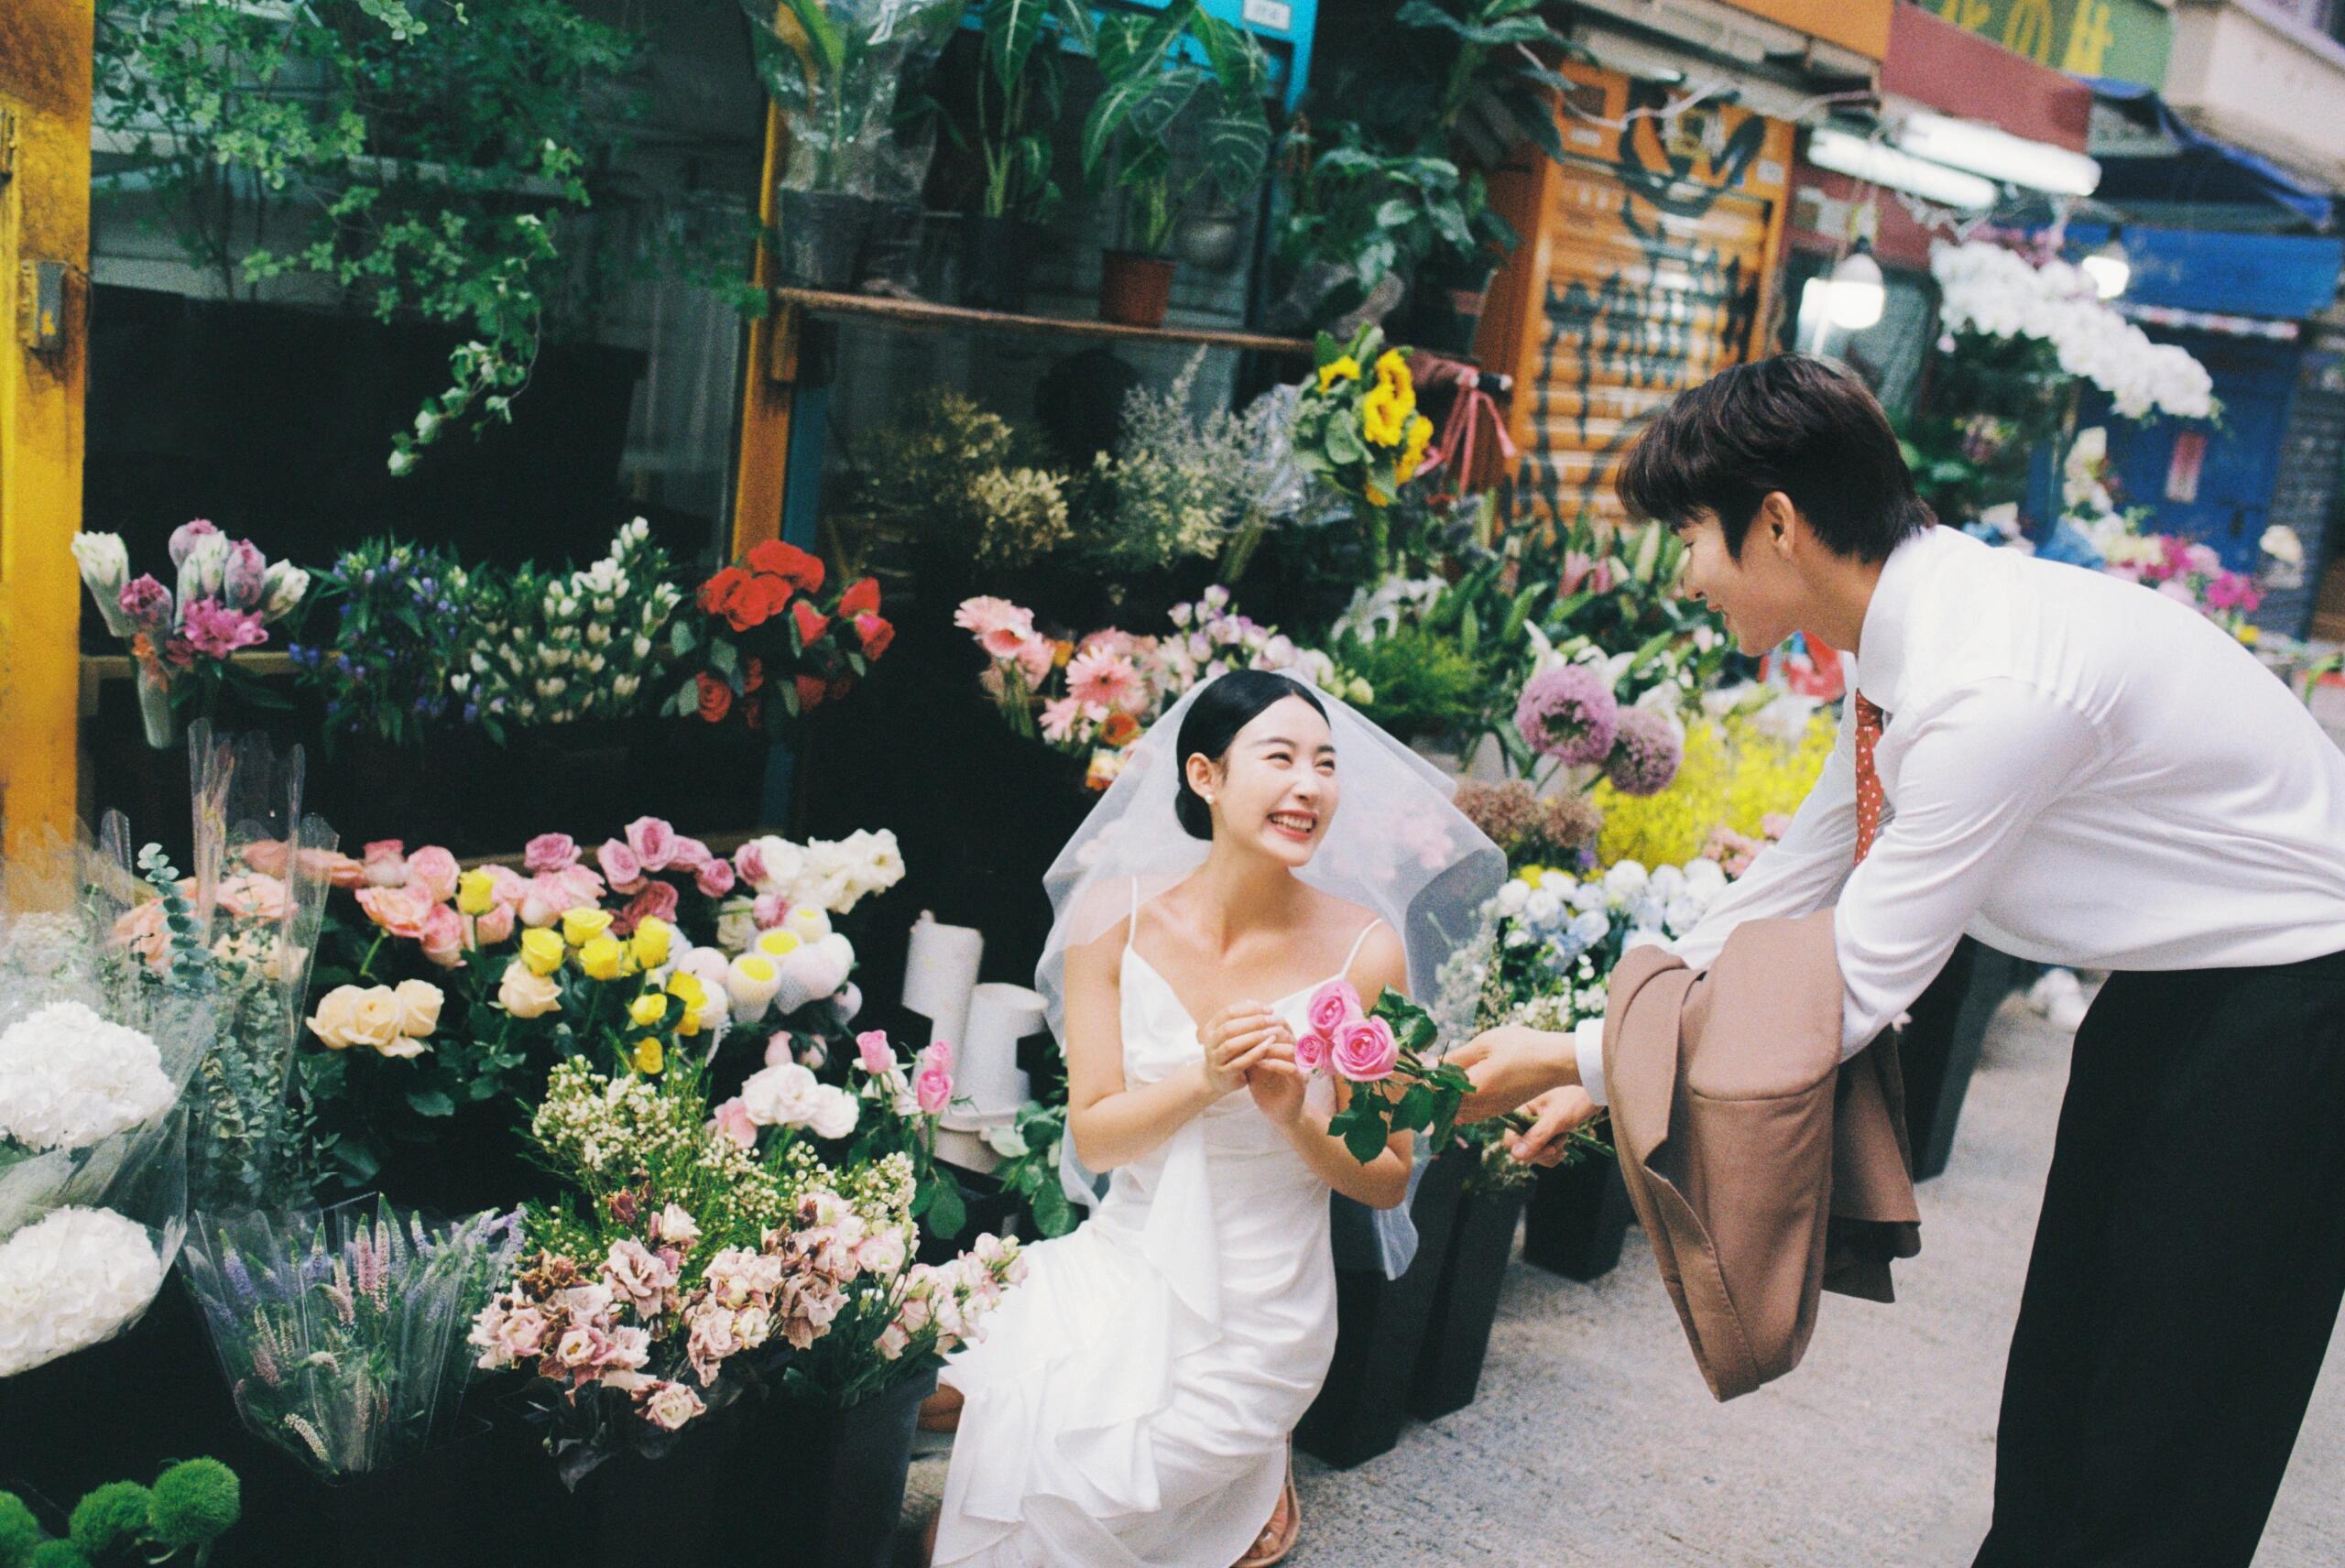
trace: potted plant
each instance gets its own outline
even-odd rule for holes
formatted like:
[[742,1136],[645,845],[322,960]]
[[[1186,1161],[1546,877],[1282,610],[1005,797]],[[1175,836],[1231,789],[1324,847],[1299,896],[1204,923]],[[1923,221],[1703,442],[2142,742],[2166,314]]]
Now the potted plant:
[[880,218],[883,193],[918,190],[932,144],[898,136],[900,86],[908,71],[924,66],[942,48],[962,11],[955,0],[916,0],[909,5],[878,0],[783,0],[782,6],[746,3],[758,75],[786,119],[790,150],[778,197],[778,263],[783,283],[838,290],[855,283],[858,259]]
[[1260,181],[1267,161],[1271,132],[1263,100],[1269,84],[1267,64],[1250,35],[1205,12],[1202,0],[1177,0],[1158,16],[1116,15],[1098,27],[1096,55],[1106,82],[1083,130],[1083,164],[1086,178],[1118,194],[1125,245],[1103,256],[1100,310],[1103,319],[1151,328],[1163,322],[1174,266],[1171,244],[1184,205],[1200,190],[1209,185],[1225,203],[1234,203]]
[[1061,101],[1063,80],[1058,56],[1062,38],[1088,52],[1093,45],[1093,21],[1084,0],[980,0],[981,62],[972,76],[974,144],[983,163],[984,181],[980,210],[965,229],[964,301],[978,308],[1015,310],[1025,305],[1029,223],[1045,218],[1062,198],[1053,173],[1052,129]]
[[1502,1122],[1492,1121],[1460,1129],[1460,1141],[1478,1160],[1467,1176],[1457,1214],[1434,1293],[1432,1312],[1410,1383],[1409,1409],[1418,1419],[1430,1421],[1466,1407],[1475,1399],[1516,1233],[1537,1168],[1511,1158],[1503,1140],[1511,1134]]

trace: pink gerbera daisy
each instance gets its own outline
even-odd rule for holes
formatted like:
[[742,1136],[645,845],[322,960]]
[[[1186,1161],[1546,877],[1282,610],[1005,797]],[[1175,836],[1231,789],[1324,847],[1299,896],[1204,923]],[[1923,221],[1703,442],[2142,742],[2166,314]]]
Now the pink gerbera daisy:
[[1142,682],[1137,668],[1128,657],[1095,652],[1078,655],[1068,667],[1068,691],[1079,702],[1128,712],[1137,712],[1143,697]]

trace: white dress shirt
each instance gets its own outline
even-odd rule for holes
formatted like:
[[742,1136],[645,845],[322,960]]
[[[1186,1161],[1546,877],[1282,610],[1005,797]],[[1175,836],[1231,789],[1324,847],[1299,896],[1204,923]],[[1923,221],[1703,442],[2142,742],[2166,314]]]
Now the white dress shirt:
[[[1886,562],[1860,629],[1857,686],[1889,715],[1874,758],[1889,816],[1863,865],[1855,866],[1854,703],[1847,703],[1836,747],[1792,825],[1673,947],[1693,967],[1707,967],[1739,921],[1756,917],[1796,917],[1836,905],[1837,951],[1845,986],[1843,1058],[1861,1049],[1921,995],[1964,933],[2021,959],[2120,972],[2279,965],[2345,950],[2345,757],[2286,687],[2218,626],[2165,594],[2095,572],[1991,547],[1942,526],[1901,543]],[[1600,1026],[1576,1035],[1582,1080],[1603,1104]]]

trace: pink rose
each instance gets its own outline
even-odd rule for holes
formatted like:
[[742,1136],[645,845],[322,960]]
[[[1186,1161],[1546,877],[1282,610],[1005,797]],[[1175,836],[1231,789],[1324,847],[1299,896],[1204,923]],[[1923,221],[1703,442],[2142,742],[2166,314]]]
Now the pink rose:
[[522,924],[534,929],[552,926],[568,909],[574,907],[563,898],[563,890],[556,876],[542,874],[529,879],[518,909],[518,918]]
[[395,887],[403,886],[407,878],[406,858],[403,841],[393,839],[367,843],[363,848],[363,862],[365,880],[375,887]]
[[885,1074],[898,1064],[885,1031],[868,1030],[856,1036],[859,1062],[866,1071],[877,1075]]
[[626,841],[645,871],[658,871],[666,868],[673,856],[676,836],[671,824],[663,820],[646,816],[630,822],[625,832]]
[[760,931],[771,930],[781,925],[786,919],[791,906],[786,896],[778,892],[760,894],[753,900],[753,920]]
[[183,564],[200,539],[220,533],[220,529],[209,520],[199,518],[181,525],[172,531],[166,549],[175,568]]
[[922,1066],[939,1069],[948,1073],[953,1070],[954,1060],[954,1048],[950,1042],[939,1040],[931,1043],[922,1052]]
[[492,894],[498,902],[517,910],[531,886],[529,880],[507,866],[493,863],[483,868],[491,880]]
[[613,931],[630,934],[647,916],[655,917],[672,925],[675,921],[679,898],[675,885],[660,880],[649,882],[626,905],[613,923]]
[[769,1068],[796,1062],[791,1035],[784,1029],[769,1037],[764,1053],[764,1064]]
[[920,1073],[915,1085],[917,1099],[922,1112],[932,1115],[940,1113],[951,1103],[953,1082],[949,1070],[933,1064]]
[[758,1136],[758,1127],[740,1098],[736,1096],[716,1105],[713,1117],[715,1129],[744,1148],[754,1148]]
[[562,871],[577,863],[580,856],[578,847],[570,834],[548,832],[531,838],[525,846],[524,864],[526,869],[534,874]]
[[1307,1073],[1316,1073],[1325,1068],[1331,1050],[1328,1037],[1312,1030],[1298,1037],[1295,1043],[1295,1061],[1298,1067]]
[[731,864],[721,858],[711,856],[697,866],[694,873],[695,884],[702,893],[710,898],[720,898],[731,891],[735,884],[735,869]]
[[761,840],[753,837],[738,847],[735,853],[732,863],[738,880],[753,887],[768,880],[768,871]]
[[577,1325],[564,1331],[555,1348],[555,1359],[566,1367],[581,1371],[590,1369],[605,1356],[610,1347],[607,1336],[599,1330],[586,1325]]
[[457,889],[460,868],[454,855],[443,846],[427,845],[408,857],[406,886],[435,902],[443,902],[453,899]]
[[[437,966],[450,969],[463,965],[465,948],[465,920],[452,905],[433,902],[425,908],[420,939],[424,959]],[[400,894],[411,896],[413,889],[401,889]]]
[[626,843],[616,839],[608,839],[596,851],[596,859],[613,891],[622,895],[629,895],[640,890],[644,878],[644,866],[633,849]]
[[582,865],[573,865],[551,876],[551,879],[558,884],[567,900],[565,908],[589,907],[598,905],[605,895],[605,886],[602,878],[594,869]]
[[1334,1040],[1345,1025],[1366,1016],[1358,994],[1347,981],[1337,979],[1322,986],[1314,994],[1308,1007],[1307,1018],[1311,1030]]
[[489,910],[475,919],[470,920],[471,934],[468,946],[483,948],[498,946],[510,940],[517,923],[517,912],[513,906],[499,902],[492,905]]
[[679,870],[697,870],[713,857],[706,844],[699,839],[678,835],[673,840],[668,861],[668,868]]
[[1329,1060],[1336,1074],[1352,1083],[1374,1083],[1390,1077],[1398,1063],[1398,1045],[1391,1028],[1383,1018],[1371,1017],[1355,1020],[1343,1028],[1334,1040]]
[[355,896],[362,909],[374,923],[394,936],[407,940],[422,941],[430,910],[439,907],[416,891],[403,887],[376,885],[360,889]]

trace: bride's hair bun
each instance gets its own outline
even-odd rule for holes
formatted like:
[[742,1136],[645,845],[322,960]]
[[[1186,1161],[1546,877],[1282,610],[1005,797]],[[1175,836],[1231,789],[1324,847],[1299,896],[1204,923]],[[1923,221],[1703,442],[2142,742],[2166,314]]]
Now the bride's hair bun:
[[1179,769],[1176,780],[1175,817],[1192,837],[1209,841],[1212,836],[1211,805],[1191,787],[1185,762],[1196,753],[1218,762],[1238,733],[1257,716],[1282,700],[1298,696],[1325,718],[1326,709],[1314,691],[1290,676],[1269,670],[1241,670],[1217,677],[1200,691],[1183,720],[1175,746]]

